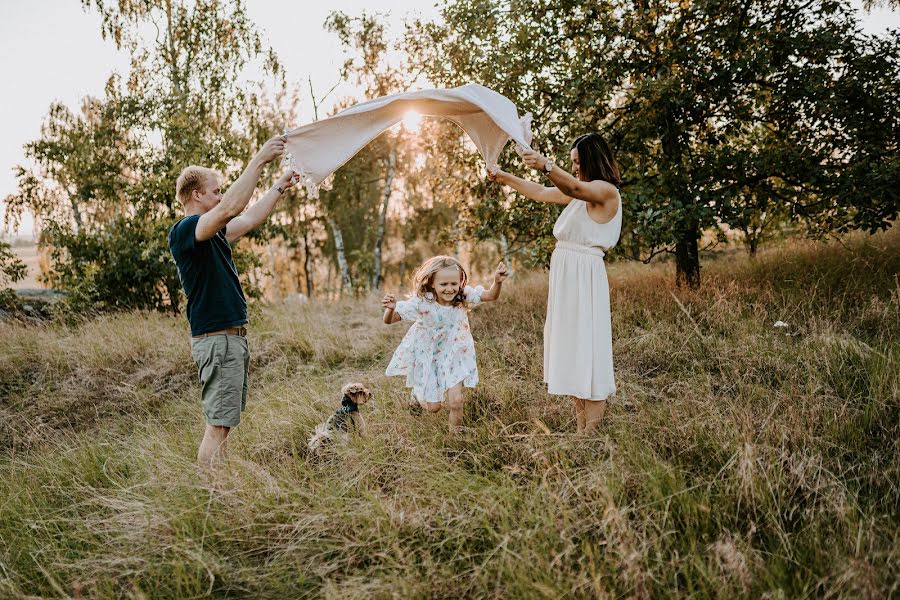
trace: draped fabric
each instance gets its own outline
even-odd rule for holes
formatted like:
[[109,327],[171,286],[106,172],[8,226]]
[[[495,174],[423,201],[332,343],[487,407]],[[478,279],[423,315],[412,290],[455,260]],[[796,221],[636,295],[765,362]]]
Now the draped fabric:
[[528,147],[531,143],[531,113],[520,118],[515,105],[504,96],[478,84],[468,84],[457,88],[424,90],[391,95],[361,103],[343,111],[332,117],[305,125],[286,133],[286,159],[292,168],[299,173],[310,197],[318,197],[318,192],[324,181],[374,138],[401,120],[410,110],[425,116],[448,118],[462,128],[469,136],[483,157],[488,167],[494,167],[505,144],[511,139],[520,145]]

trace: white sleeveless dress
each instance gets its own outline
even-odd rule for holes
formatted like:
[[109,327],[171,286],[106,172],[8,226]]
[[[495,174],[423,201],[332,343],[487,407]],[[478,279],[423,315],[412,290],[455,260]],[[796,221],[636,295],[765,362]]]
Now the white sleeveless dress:
[[609,287],[603,258],[604,252],[616,244],[620,235],[622,219],[621,197],[617,195],[618,208],[611,222],[598,224],[588,215],[586,202],[574,198],[562,212],[556,222],[553,231],[557,241],[551,260],[547,315],[544,332],[544,379],[551,395],[568,395],[591,400],[604,400],[616,391],[614,378]]

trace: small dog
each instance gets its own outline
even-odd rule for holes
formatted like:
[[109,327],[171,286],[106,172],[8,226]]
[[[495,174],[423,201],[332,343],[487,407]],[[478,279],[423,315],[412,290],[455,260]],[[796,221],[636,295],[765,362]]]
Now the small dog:
[[362,415],[359,411],[359,405],[367,403],[372,397],[370,390],[360,383],[347,383],[341,389],[342,398],[341,407],[324,422],[316,426],[314,433],[308,441],[308,446],[311,451],[315,451],[331,440],[337,433],[356,433],[364,436],[366,432],[366,424]]

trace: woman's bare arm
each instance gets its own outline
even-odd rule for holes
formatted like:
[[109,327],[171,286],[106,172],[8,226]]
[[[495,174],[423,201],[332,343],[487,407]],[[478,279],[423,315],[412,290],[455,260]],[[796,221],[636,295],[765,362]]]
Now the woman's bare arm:
[[[610,202],[614,202],[617,197],[617,191],[615,186],[608,182],[600,180],[590,181],[581,181],[560,167],[554,165],[548,177],[560,193],[568,197],[577,199],[600,206],[605,206]],[[534,150],[526,149],[520,153],[525,164],[530,167],[544,172],[548,159]]]
[[573,198],[564,194],[556,187],[547,187],[500,170],[488,172],[489,179],[510,187],[521,194],[533,200],[540,202],[567,205]]

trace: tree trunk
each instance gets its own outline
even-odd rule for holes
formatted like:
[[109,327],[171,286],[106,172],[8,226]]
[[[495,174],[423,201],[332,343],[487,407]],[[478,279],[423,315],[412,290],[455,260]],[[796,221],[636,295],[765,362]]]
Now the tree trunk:
[[314,294],[312,271],[311,273],[312,265],[312,259],[310,251],[309,234],[308,228],[304,230],[303,236],[304,248],[304,272],[306,283],[306,288],[307,298],[312,299]]
[[746,235],[749,253],[752,258],[755,257],[759,246],[762,235],[762,226],[760,228],[752,232],[748,231]]
[[740,228],[744,235],[744,244],[751,258],[755,257],[761,237],[761,229],[755,229],[748,225],[741,225]]
[[679,288],[685,285],[693,289],[698,289],[701,283],[700,274],[699,251],[698,245],[699,241],[699,227],[696,220],[692,219],[685,223],[679,233],[679,237],[676,243],[676,284]]
[[377,227],[374,249],[374,264],[371,285],[372,289],[379,289],[383,280],[382,275],[382,247],[385,234],[387,212],[392,191],[391,187],[396,163],[396,148],[391,144],[388,160],[384,187],[382,197],[382,205]]
[[75,230],[76,234],[82,233],[83,226],[83,222],[81,213],[79,205],[72,195],[70,195],[70,201],[73,213],[73,216],[76,228]]
[[508,242],[507,237],[502,232],[500,238],[500,243],[508,273],[509,277],[513,274],[512,271],[511,258],[509,252]]
[[663,152],[668,163],[675,171],[670,178],[669,186],[683,201],[681,209],[685,215],[679,219],[678,227],[675,232],[676,238],[676,287],[688,286],[694,290],[700,287],[699,243],[700,239],[700,231],[698,219],[690,213],[695,203],[691,193],[691,172],[687,165],[686,156],[687,143],[683,138],[683,120],[679,118],[682,112],[675,104],[670,98],[664,111],[664,130],[660,140]]
[[350,277],[349,268],[345,253],[343,239],[341,230],[338,224],[331,216],[327,216],[327,221],[332,231],[335,243],[335,247],[341,276],[341,290],[352,290],[352,282]]
[[173,17],[171,0],[166,0],[165,13],[166,11],[167,29],[166,33],[168,44],[168,60],[173,84],[179,96],[183,95],[183,87],[180,75],[178,71],[178,59],[175,44],[175,33],[172,18]]
[[270,260],[273,283],[272,282],[273,291],[272,300],[280,301],[282,298],[280,289],[280,280],[278,270],[278,258],[275,252],[274,245],[271,241],[268,245],[269,260]]

